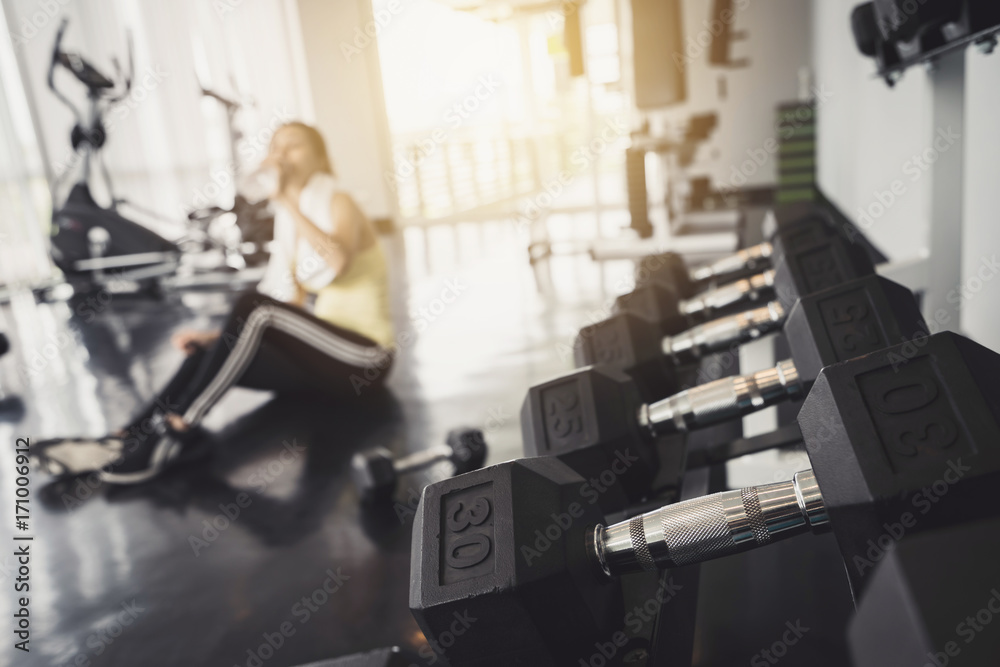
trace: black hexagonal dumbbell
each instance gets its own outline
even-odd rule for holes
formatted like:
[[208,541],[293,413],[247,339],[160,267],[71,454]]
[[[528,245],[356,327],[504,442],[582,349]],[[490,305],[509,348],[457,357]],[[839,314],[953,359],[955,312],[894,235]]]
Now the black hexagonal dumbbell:
[[[559,660],[569,647],[582,646],[616,623],[621,623],[623,604],[620,586],[613,580],[598,581],[592,574],[583,548],[587,529],[603,520],[601,511],[578,494],[583,478],[556,459],[540,458],[506,463],[433,484],[425,489],[414,523],[411,562],[410,608],[429,642],[451,633],[444,655],[451,665],[527,665],[576,664]],[[456,619],[470,619],[460,634],[452,632]]]
[[[678,367],[696,363],[708,354],[729,350],[785,327],[790,310],[779,300],[773,300],[763,306],[712,320],[670,336],[662,336],[656,324],[630,314],[618,314],[581,331],[574,350],[577,366],[596,364],[619,367],[636,380],[646,397],[659,397],[679,389]],[[805,332],[798,321],[785,330],[790,335],[813,335],[816,329],[822,328],[831,345],[841,344],[837,360],[847,359],[844,354],[861,354],[892,342],[877,337],[877,333],[866,334],[867,320],[883,318],[883,313],[893,313],[905,334],[910,324],[920,323],[916,302],[909,290],[887,279],[871,274],[825,290],[816,298],[804,297],[799,300],[800,310],[810,312],[814,322]],[[865,338],[875,336],[868,344]]]
[[824,239],[841,231],[829,211],[815,204],[790,204],[773,209],[765,224],[768,240],[756,245],[744,248],[731,255],[692,270],[688,266],[682,255],[674,252],[661,253],[644,258],[636,268],[636,286],[655,284],[672,289],[680,298],[690,298],[713,287],[760,273],[776,264],[785,251],[806,243]]
[[863,592],[876,563],[899,538],[925,530],[998,515],[995,502],[1000,464],[1000,355],[955,333],[945,332],[912,340],[823,370],[800,411],[798,420],[809,456],[824,494],[834,530],[857,597]]
[[[822,499],[809,472],[797,474],[795,481],[723,493],[675,504],[622,523],[603,527],[601,511],[578,492],[584,479],[555,458],[538,458],[509,462],[433,484],[425,490],[414,526],[411,566],[410,609],[427,638],[449,633],[456,618],[475,619],[441,651],[453,667],[528,664],[538,666],[586,663],[597,642],[613,640],[623,657],[637,640],[623,626],[623,596],[619,575],[684,565],[735,553],[813,528],[818,530],[825,522]],[[642,547],[628,538],[641,535],[648,539]],[[749,516],[758,530],[744,530]]]
[[[617,576],[689,565],[760,547],[803,532],[833,530],[858,598],[865,600],[864,577],[898,540],[1000,516],[995,489],[1000,476],[1000,355],[955,334],[945,333],[910,341],[825,368],[799,417],[812,468],[795,474],[791,481],[723,492],[665,506],[612,525],[602,525],[599,510],[580,493],[583,480],[552,457],[509,462],[427,487],[414,528],[410,606],[426,637],[445,632],[458,614],[477,618],[445,653],[452,665],[555,665],[577,664],[598,642],[622,631]],[[953,634],[958,615],[941,615],[932,603],[921,622],[938,624],[934,636]],[[900,619],[876,615],[867,617],[888,632]],[[995,561],[978,566],[996,576]],[[990,580],[981,576],[961,578],[961,582]],[[989,590],[965,590],[985,597]]]
[[997,584],[997,565],[1000,561],[1000,518],[992,518],[894,538],[888,535],[880,536],[893,542],[874,562],[866,591],[857,602],[857,612],[851,620],[848,631],[853,667],[880,667],[891,664],[961,667],[995,664],[1000,653],[1000,633],[985,628],[995,621],[1000,609],[1000,588]]
[[356,454],[352,460],[352,478],[362,500],[371,503],[388,501],[396,490],[398,479],[401,475],[427,468],[441,462],[448,461],[453,465],[455,476],[480,468],[486,460],[487,448],[482,431],[474,428],[457,428],[448,433],[445,444],[423,450],[397,460],[393,458],[392,453],[383,448],[376,448]]
[[644,404],[633,382],[621,372],[611,368],[589,367],[530,388],[522,407],[521,422],[525,456],[555,456],[566,462],[586,479],[585,493],[596,498],[599,506],[609,513],[640,501],[649,493],[662,470],[676,471],[669,483],[675,484],[683,468],[686,455],[685,434],[676,434],[660,438],[640,424],[638,417]]
[[826,225],[814,220],[809,224],[791,226],[785,242],[777,243],[780,236],[775,239],[774,267],[758,274],[685,298],[665,284],[652,282],[616,299],[614,311],[618,313],[630,313],[659,324],[664,335],[671,335],[718,316],[735,312],[762,298],[775,298],[789,309],[798,298],[848,280],[872,274],[874,267],[865,248],[838,233],[828,233]]
[[[640,500],[651,490],[654,479],[674,479],[683,471],[685,439],[666,440],[680,434],[740,417],[788,399],[803,396],[824,366],[878,350],[893,344],[926,336],[927,328],[912,292],[884,278],[868,276],[801,298],[790,311],[784,329],[793,356],[771,368],[745,375],[728,377],[699,385],[654,402],[642,403],[635,385],[619,370],[593,365],[530,388],[520,415],[526,456],[558,456],[587,478],[597,478],[625,456],[633,464],[616,477],[617,487],[601,495],[601,505],[610,511]],[[668,460],[663,458],[664,452],[673,452]]]

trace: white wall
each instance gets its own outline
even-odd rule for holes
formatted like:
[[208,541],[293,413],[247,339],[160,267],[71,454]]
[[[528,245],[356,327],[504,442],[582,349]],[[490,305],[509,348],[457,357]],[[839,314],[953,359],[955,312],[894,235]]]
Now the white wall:
[[[373,39],[360,48],[354,46],[358,28],[362,31],[372,24],[371,0],[297,0],[317,126],[324,133],[337,175],[370,216],[393,216],[396,209],[395,199],[386,184],[385,173],[393,174],[388,130],[378,62],[378,49]],[[355,48],[359,53],[343,49],[343,45]]]
[[[733,42],[732,59],[749,58],[749,67],[730,69],[709,66],[706,45],[711,35],[711,15],[714,3],[709,0],[685,0],[682,6],[689,99],[683,104],[651,115],[652,124],[681,122],[694,113],[719,112],[719,127],[702,149],[692,172],[708,175],[719,185],[739,186],[732,172],[749,159],[748,151],[759,151],[768,139],[775,138],[775,108],[780,103],[798,100],[799,95],[799,71],[810,66],[810,23],[812,11],[810,4],[799,0],[749,0],[733,3],[738,10],[733,21],[733,30],[747,32],[747,39]],[[772,184],[776,181],[775,160],[770,159],[750,174],[746,184]],[[725,79],[726,95],[722,99],[719,92],[719,78]]]
[[850,28],[849,16],[856,0],[814,0],[813,5],[813,50],[814,76],[818,86],[830,92],[829,101],[819,110],[818,177],[822,188],[851,218],[864,224],[860,211],[880,212],[878,194],[890,189],[894,180],[903,179],[907,190],[878,217],[871,215],[872,224],[864,228],[870,239],[894,260],[918,253],[925,246],[929,222],[929,179],[921,178],[914,183],[905,171],[911,157],[926,147],[930,136],[929,89],[926,74],[922,68],[911,69],[893,89],[874,77],[874,61],[863,57],[856,49]]
[[997,121],[1000,104],[1000,52],[986,56],[973,49],[967,52],[966,135],[969,139],[966,148],[965,177],[965,229],[963,253],[963,277],[968,298],[962,302],[962,326],[965,333],[993,350],[1000,350],[1000,278],[996,274],[1000,267],[992,263],[1000,258],[1000,125]]
[[[751,61],[748,68],[726,71],[728,93],[726,99],[717,101],[720,115],[720,126],[716,139],[720,154],[711,173],[723,183],[733,185],[734,167],[741,168],[752,152],[759,155],[767,140],[778,138],[774,126],[776,104],[798,100],[799,94],[799,72],[810,65],[809,32],[811,5],[800,0],[751,0],[745,9],[737,15],[734,28],[748,33],[747,40],[733,42],[732,53],[734,58],[747,57]],[[769,159],[759,170],[748,178],[748,184],[773,184],[776,180],[776,159]],[[710,77],[701,75],[699,88],[691,91],[696,94],[707,94],[717,98],[715,79],[725,70],[710,68]],[[700,2],[698,12],[689,1],[685,8],[691,17],[685,23],[706,21],[712,2]],[[702,67],[709,69],[705,58]]]
[[[932,113],[932,88],[929,73],[922,67],[910,68],[894,89],[874,77],[875,62],[860,55],[854,45],[848,18],[856,0],[814,0],[812,33],[814,70],[817,83],[834,93],[819,115],[819,181],[827,194],[866,229],[868,236],[893,259],[905,259],[928,249],[931,218],[931,172],[922,170],[912,158],[932,146],[937,129]],[[959,329],[991,348],[1000,350],[1000,280],[992,281],[993,271],[988,260],[1000,252],[1000,229],[996,219],[1000,204],[1000,167],[996,160],[1000,131],[995,121],[1000,103],[1000,54],[985,56],[971,48],[966,53],[964,225],[958,219],[938,221],[964,234],[961,278],[944,284],[945,298],[953,305],[964,289],[968,298],[962,299],[960,325],[950,322],[945,328]],[[904,191],[879,214],[881,201],[893,199],[885,194],[894,181],[901,181]]]

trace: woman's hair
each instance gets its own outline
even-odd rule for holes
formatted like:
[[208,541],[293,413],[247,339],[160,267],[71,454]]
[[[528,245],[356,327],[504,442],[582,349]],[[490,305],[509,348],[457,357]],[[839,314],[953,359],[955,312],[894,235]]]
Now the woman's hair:
[[294,128],[302,131],[304,134],[308,143],[321,163],[320,171],[334,176],[335,174],[331,161],[329,157],[324,139],[318,129],[301,121],[291,121],[280,126],[276,132],[286,128]]

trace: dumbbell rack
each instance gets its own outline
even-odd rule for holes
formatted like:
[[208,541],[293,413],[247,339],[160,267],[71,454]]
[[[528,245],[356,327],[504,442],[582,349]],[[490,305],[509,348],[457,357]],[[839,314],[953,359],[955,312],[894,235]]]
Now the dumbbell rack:
[[[806,568],[829,575],[821,586],[832,590],[811,596],[811,609],[825,609],[829,628],[842,628],[850,612],[850,592],[840,571],[843,567],[832,536],[823,536],[805,544],[795,541],[775,545],[766,553],[750,553],[701,565],[689,565],[675,570],[629,575],[622,578],[626,611],[653,607],[656,591],[665,591],[665,597],[650,622],[641,624],[641,628],[617,654],[607,659],[607,665],[690,667],[696,654],[704,664],[730,664],[732,655],[713,656],[705,654],[713,645],[735,646],[741,638],[734,635],[733,628],[746,626],[748,610],[756,616],[771,618],[779,628],[785,622],[780,603],[768,604],[781,593],[772,590],[772,600],[761,600],[753,582],[775,579],[761,570],[774,569],[776,563],[791,560]],[[727,490],[726,459],[780,446],[801,446],[802,438],[795,420],[801,401],[795,401],[776,409],[771,417],[777,428],[755,436],[744,437],[743,422],[735,421],[689,433],[686,471],[681,486],[617,516],[608,517],[609,522],[626,519],[665,504]],[[764,218],[752,215],[741,231],[741,247],[746,247],[763,237]],[[764,344],[773,349],[763,351],[764,356],[783,358],[789,352],[781,334]],[[749,626],[743,631],[744,646],[736,649],[749,657],[758,648],[746,649],[761,638]],[[707,374],[718,365],[720,354],[704,358],[700,369]],[[737,365],[747,367],[748,357],[743,351]],[[726,373],[738,374],[741,368],[730,365]],[[748,362],[755,367],[762,367],[760,357]],[[828,602],[832,596],[840,599],[840,604]]]

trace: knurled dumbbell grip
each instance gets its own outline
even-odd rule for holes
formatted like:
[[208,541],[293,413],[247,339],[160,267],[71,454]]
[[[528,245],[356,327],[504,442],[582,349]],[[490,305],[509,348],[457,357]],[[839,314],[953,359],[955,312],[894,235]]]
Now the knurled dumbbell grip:
[[440,445],[425,449],[395,460],[393,466],[397,474],[401,475],[428,467],[442,461],[449,460],[453,452],[451,448],[445,445]]
[[751,374],[724,378],[691,388],[656,402],[640,406],[638,416],[639,425],[653,437],[692,430],[747,415],[804,392],[804,385],[793,362],[786,359],[773,367]]
[[673,504],[607,527],[598,525],[589,533],[588,544],[591,557],[602,571],[612,576],[692,564],[744,551],[823,526],[829,521],[813,471],[807,470],[795,474],[791,481],[723,492]]
[[692,271],[691,278],[696,281],[705,281],[722,277],[743,270],[756,267],[758,262],[769,260],[773,252],[773,246],[769,241],[743,249],[735,253]]
[[704,355],[723,350],[731,346],[745,343],[780,328],[785,320],[785,310],[779,301],[772,301],[765,306],[749,310],[733,315],[715,319],[693,327],[677,335],[665,337],[662,341],[662,352],[678,363],[689,363],[697,360]]
[[680,301],[678,307],[681,315],[691,315],[724,308],[756,297],[760,291],[774,287],[775,270],[768,270],[759,274],[727,284],[705,292],[697,296]]

